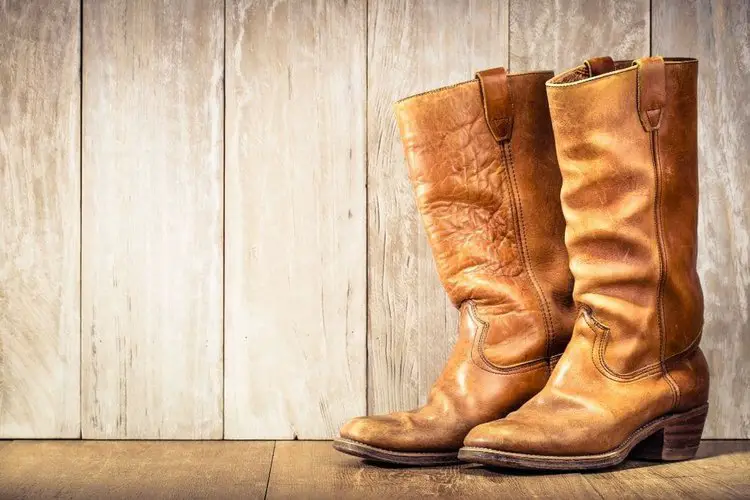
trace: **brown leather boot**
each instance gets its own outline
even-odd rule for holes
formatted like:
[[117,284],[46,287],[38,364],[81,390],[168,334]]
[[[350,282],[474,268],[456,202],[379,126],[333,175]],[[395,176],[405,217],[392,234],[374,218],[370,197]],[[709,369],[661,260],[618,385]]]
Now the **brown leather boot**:
[[333,447],[342,452],[377,461],[415,465],[454,463],[467,431],[477,425],[503,416],[520,406],[543,387],[554,363],[568,342],[575,318],[572,297],[572,282],[563,239],[564,222],[559,199],[561,178],[557,164],[544,84],[553,74],[544,72],[508,75],[502,67],[478,73],[475,80],[413,96],[397,103],[395,107],[413,186],[440,278],[453,303],[460,308],[458,340],[445,368],[430,392],[426,405],[413,411],[353,419],[343,427]]
[[574,297],[580,309],[571,340],[544,389],[522,407],[503,419],[478,426],[469,433],[459,457],[463,460],[507,467],[542,469],[587,469],[615,465],[629,456],[667,460],[691,459],[697,450],[707,410],[709,377],[706,362],[699,345],[703,316],[703,298],[696,270],[698,195],[697,154],[697,60],[654,57],[614,63],[610,58],[596,58],[547,82],[547,89],[559,162],[563,177],[562,202],[566,223],[566,244],[575,281]]

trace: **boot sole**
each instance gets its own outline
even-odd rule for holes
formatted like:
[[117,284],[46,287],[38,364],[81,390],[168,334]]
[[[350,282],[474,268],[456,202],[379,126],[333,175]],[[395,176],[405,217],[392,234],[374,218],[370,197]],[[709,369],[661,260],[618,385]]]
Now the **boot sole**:
[[343,453],[372,461],[389,464],[413,466],[426,466],[449,465],[461,463],[458,459],[458,451],[438,453],[420,452],[404,452],[382,449],[352,440],[341,438],[336,438],[333,443],[334,449]]
[[619,464],[629,457],[636,459],[671,461],[687,460],[694,457],[699,445],[708,408],[708,403],[687,412],[663,416],[643,426],[630,435],[621,445],[611,451],[595,455],[565,456],[535,455],[500,451],[487,448],[473,447],[464,447],[459,450],[458,458],[463,461],[504,468],[538,470],[582,470],[608,468]]

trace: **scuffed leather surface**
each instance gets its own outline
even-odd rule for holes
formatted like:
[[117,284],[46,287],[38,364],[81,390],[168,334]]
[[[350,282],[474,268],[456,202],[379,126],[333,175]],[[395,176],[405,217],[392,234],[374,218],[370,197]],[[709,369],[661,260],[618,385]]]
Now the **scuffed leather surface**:
[[415,410],[381,415],[355,418],[347,423],[339,432],[342,437],[388,450],[431,452],[458,450],[465,436],[475,425],[498,418],[517,408],[543,387],[550,372],[546,364],[538,364],[530,370],[514,374],[500,375],[481,369],[473,362],[472,351],[481,328],[468,311],[471,303],[465,302],[461,308],[458,340],[442,373],[432,388],[425,405]]
[[[396,113],[415,195],[440,277],[453,303],[460,307],[458,341],[444,369],[431,390],[426,405],[416,410],[354,419],[341,428],[340,436],[380,448],[399,451],[457,451],[471,427],[505,415],[517,408],[542,388],[550,373],[548,352],[559,354],[568,340],[574,319],[571,294],[571,281],[563,239],[564,223],[558,195],[561,180],[556,162],[544,86],[551,72],[520,75],[507,75],[515,113],[513,133],[505,154],[487,126],[479,83],[475,81],[409,98],[396,104]],[[542,294],[539,298],[529,271],[534,274]],[[522,228],[517,216],[522,210],[526,214]],[[512,169],[503,158],[509,154],[513,157]]]
[[570,86],[547,88],[559,162],[564,181],[561,194],[563,210],[567,223],[565,236],[570,268],[575,278],[574,297],[577,303],[592,308],[595,318],[611,330],[604,357],[608,365],[617,373],[626,374],[659,362],[660,348],[657,313],[657,291],[659,284],[659,255],[654,217],[655,180],[649,136],[640,123],[636,103],[637,73],[635,67],[622,72]]
[[[490,323],[486,344],[501,344],[506,347],[499,350],[491,361],[500,366],[509,366],[545,357],[546,338],[543,315],[523,263],[513,216],[513,204],[508,170],[504,164],[500,147],[493,137],[486,123],[482,99],[477,80],[450,89],[422,95],[397,103],[396,112],[410,177],[439,275],[452,302],[457,306],[466,300],[474,300],[481,317]],[[524,337],[519,342],[519,332],[524,332]],[[520,131],[515,129],[512,142]]]
[[664,234],[667,272],[663,295],[666,340],[665,356],[669,357],[686,349],[701,331],[703,325],[704,305],[702,290],[696,267],[697,257],[698,186],[697,111],[698,62],[681,64],[666,64],[666,81],[668,100],[663,112],[663,118],[659,133],[661,171],[663,180],[661,202],[666,228]]
[[624,384],[602,376],[591,358],[596,335],[583,319],[579,317],[573,337],[543,390],[532,398],[518,410],[509,414],[506,418],[481,425],[472,430],[465,439],[465,446],[488,448],[520,453],[569,456],[599,453],[613,449],[641,425],[669,411],[672,404],[672,398],[667,381],[659,373],[641,380],[635,384]]
[[517,187],[516,191],[519,216],[522,220],[522,224],[527,256],[533,277],[545,298],[547,316],[551,334],[547,354],[552,355],[562,352],[567,344],[575,321],[576,308],[572,299],[573,279],[568,266],[568,256],[564,241],[565,221],[560,204],[561,175],[557,162],[554,139],[544,83],[552,76],[543,72],[524,75],[524,86],[518,85],[519,79],[510,79],[514,105],[524,112],[516,113],[514,135],[510,145],[512,152],[513,178]]
[[[465,445],[520,453],[567,456],[603,453],[618,446],[639,427],[669,412],[687,411],[706,402],[708,393],[708,370],[702,353],[697,346],[702,314],[702,299],[695,269],[697,193],[696,156],[695,61],[666,64],[667,102],[658,132],[661,190],[658,199],[650,133],[642,128],[637,110],[635,67],[569,85],[553,85],[581,77],[577,70],[552,80],[548,93],[559,162],[563,177],[562,204],[567,224],[565,239],[575,283],[574,298],[582,308],[574,327],[573,336],[544,389],[507,418],[478,426],[466,436]],[[661,286],[657,208],[661,210],[666,275]],[[658,309],[660,301],[664,309],[664,335],[659,332]]]

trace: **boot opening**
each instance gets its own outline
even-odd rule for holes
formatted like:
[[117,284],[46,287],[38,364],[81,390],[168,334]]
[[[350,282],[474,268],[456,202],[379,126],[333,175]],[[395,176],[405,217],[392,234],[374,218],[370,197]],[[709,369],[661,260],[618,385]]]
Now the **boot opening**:
[[[554,77],[547,83],[552,84],[568,84],[601,77],[621,70],[627,69],[633,66],[634,60],[620,60],[614,62],[614,69],[608,72],[592,77],[589,72],[588,68],[584,65],[579,66]],[[693,58],[679,57],[664,58],[665,64],[694,63],[698,61]]]

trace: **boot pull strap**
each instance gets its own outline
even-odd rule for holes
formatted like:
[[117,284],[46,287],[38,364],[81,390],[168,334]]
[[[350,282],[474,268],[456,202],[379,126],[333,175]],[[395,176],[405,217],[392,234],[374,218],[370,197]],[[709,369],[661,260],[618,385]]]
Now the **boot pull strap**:
[[486,121],[489,128],[495,140],[501,142],[510,140],[513,124],[513,111],[507,73],[504,68],[500,67],[483,71],[477,72],[476,77],[479,81]]
[[643,128],[648,132],[659,129],[663,108],[666,104],[666,81],[664,60],[661,56],[642,58],[634,61],[633,65],[637,66],[637,108]]
[[589,73],[589,77],[597,76],[614,71],[615,68],[613,59],[608,56],[604,56],[600,57],[591,58],[585,61],[584,64]]

